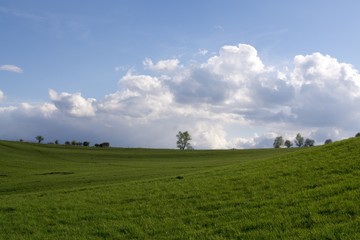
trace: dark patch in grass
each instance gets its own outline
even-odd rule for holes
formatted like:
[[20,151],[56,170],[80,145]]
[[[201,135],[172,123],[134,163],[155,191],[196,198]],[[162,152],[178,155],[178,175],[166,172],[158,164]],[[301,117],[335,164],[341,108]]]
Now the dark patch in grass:
[[353,217],[353,218],[357,216],[357,212],[355,210],[351,209],[347,210],[346,210],[345,214],[346,214],[351,217]]
[[291,176],[291,173],[289,172],[280,172],[279,171],[278,176],[282,177],[286,177]]
[[253,224],[249,224],[244,226],[241,228],[241,231],[246,232],[255,231],[261,228],[259,225]]
[[316,184],[312,184],[305,187],[307,189],[314,189],[318,187],[319,187],[319,185],[315,183]]
[[130,232],[128,228],[124,228],[122,227],[118,229],[118,232],[123,235],[127,235],[131,233]]
[[0,174],[0,177],[8,177],[8,175],[4,174]]
[[0,207],[0,212],[5,213],[10,213],[16,211],[16,209],[11,207],[2,207],[1,209]]
[[299,227],[304,229],[308,229],[312,228],[315,223],[310,214],[304,214],[302,217],[302,218],[300,222]]
[[182,176],[178,176],[177,175],[176,179],[180,180],[185,178]]
[[99,237],[103,239],[111,239],[111,234],[108,233],[103,231],[98,231],[100,232],[96,232],[95,235],[95,236]]
[[65,175],[74,174],[74,172],[50,172],[46,173],[38,174],[39,175]]
[[347,168],[343,169],[334,169],[331,171],[329,171],[329,174],[334,174],[339,175],[344,174],[348,174],[353,172],[353,169]]

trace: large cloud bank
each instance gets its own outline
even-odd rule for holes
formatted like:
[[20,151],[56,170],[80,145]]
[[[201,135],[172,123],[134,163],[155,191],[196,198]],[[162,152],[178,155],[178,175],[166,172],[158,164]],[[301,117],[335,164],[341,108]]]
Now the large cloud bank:
[[[0,109],[1,124],[6,127],[1,130],[0,137],[23,138],[33,138],[40,133],[50,141],[57,139],[64,141],[69,140],[110,141],[114,146],[135,147],[160,147],[171,148],[175,147],[175,136],[178,131],[188,130],[194,138],[192,142],[195,148],[228,148],[271,147],[274,137],[280,135],[292,141],[298,131],[305,136],[314,138],[318,144],[329,138],[335,140],[345,137],[353,136],[360,128],[359,114],[360,98],[360,73],[350,64],[339,62],[336,58],[319,53],[295,56],[290,66],[265,66],[255,48],[244,43],[237,46],[223,46],[217,54],[200,63],[183,64],[179,59],[168,59],[157,61],[147,59],[143,61],[145,74],[130,69],[119,81],[117,90],[100,99],[86,98],[79,93],[59,93],[55,90],[49,89],[50,102],[35,105],[24,103],[19,106],[4,107]],[[4,94],[0,92],[0,101]]]

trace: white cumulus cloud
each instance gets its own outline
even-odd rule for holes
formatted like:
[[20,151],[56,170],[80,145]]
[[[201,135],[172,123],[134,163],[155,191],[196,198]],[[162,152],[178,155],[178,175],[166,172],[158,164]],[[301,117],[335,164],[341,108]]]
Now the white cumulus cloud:
[[265,71],[265,67],[257,53],[257,50],[253,47],[249,45],[245,44],[240,44],[237,46],[223,46],[220,50],[219,54],[210,58],[203,66],[209,69],[215,73],[226,77],[226,79],[236,83],[242,83],[248,80],[252,77],[257,75]]
[[105,96],[104,100],[100,101],[97,106],[99,111],[107,112],[107,113],[140,119],[147,121],[147,120],[157,118],[162,114],[169,109],[169,105],[173,102],[173,97],[169,90],[165,87],[161,78],[145,75],[139,75],[128,72],[119,82],[120,91]]
[[64,92],[59,94],[55,91],[51,89],[49,91],[50,100],[51,99],[56,108],[65,113],[75,117],[88,117],[95,116],[96,110],[94,105],[95,99],[91,98],[86,99],[81,96],[81,93],[76,93],[72,94]]
[[23,71],[20,67],[13,65],[1,65],[0,67],[0,71],[6,71],[18,73],[22,73]]
[[294,68],[290,75],[290,81],[296,90],[296,95],[290,106],[293,113],[297,116],[296,121],[301,124],[312,126],[347,126],[357,114],[358,105],[360,104],[360,75],[357,70],[350,64],[340,62],[336,59],[328,55],[323,55],[319,53],[315,53],[307,56],[299,55],[294,58]]
[[200,55],[205,56],[209,51],[206,49],[199,49],[196,55]]
[[194,140],[194,147],[197,148],[204,148],[221,149],[225,149],[232,148],[231,144],[228,141],[226,136],[227,134],[223,128],[222,124],[216,123],[214,124],[206,122],[198,122],[193,128],[191,132]]
[[179,67],[179,63],[180,63],[178,59],[173,59],[161,60],[156,63],[152,63],[154,62],[150,59],[148,58],[143,61],[143,63],[144,67],[151,70],[156,71],[165,71],[169,72],[174,71]]
[[5,96],[3,92],[3,91],[0,90],[0,102],[4,100]]
[[21,103],[19,108],[17,110],[21,111],[23,115],[24,114],[26,114],[28,116],[35,116],[48,118],[52,116],[56,111],[57,110],[54,104],[49,103],[37,104],[36,105],[28,103],[24,102],[26,103]]
[[[18,106],[0,108],[0,124],[8,126],[22,122],[31,122],[31,134],[39,134],[44,131],[49,134],[66,137],[71,136],[92,141],[110,141],[115,146],[138,147],[176,147],[176,135],[178,131],[189,131],[193,138],[192,145],[196,148],[229,148],[272,147],[273,139],[281,135],[286,139],[292,140],[299,131],[305,137],[313,137],[317,143],[322,143],[329,138],[338,139],[351,136],[360,130],[360,114],[358,110],[360,103],[360,75],[357,69],[349,63],[340,62],[335,57],[319,53],[294,56],[292,63],[286,66],[271,66],[264,64],[256,49],[252,46],[244,44],[233,46],[223,46],[217,54],[199,63],[193,62],[187,65],[176,59],[161,60],[155,63],[150,58],[143,62],[144,72],[138,73],[129,70],[119,81],[117,89],[107,94],[102,99],[85,98],[79,93],[59,93],[54,90],[49,90],[50,102],[38,104],[25,103]],[[6,127],[7,134],[21,134],[26,130],[13,127]]]

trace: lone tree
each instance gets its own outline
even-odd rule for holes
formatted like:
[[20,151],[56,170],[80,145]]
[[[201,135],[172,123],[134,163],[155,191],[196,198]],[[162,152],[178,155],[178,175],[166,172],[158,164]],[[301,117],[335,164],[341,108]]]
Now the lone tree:
[[279,136],[275,138],[273,145],[274,148],[280,148],[284,143],[283,137],[281,136]]
[[100,144],[99,143],[99,147],[107,148],[110,147],[110,143],[108,142],[104,142]]
[[190,135],[187,131],[183,132],[179,131],[177,135],[176,134],[177,140],[177,147],[181,150],[188,149],[192,149],[191,144],[188,142],[191,140],[191,136]]
[[324,143],[325,145],[330,144],[332,143],[332,139],[326,139]]
[[290,140],[286,140],[284,144],[287,148],[289,148],[293,146],[293,144]]
[[36,136],[36,141],[37,139],[38,143],[41,143],[44,139],[44,137],[40,135],[38,136]]
[[303,138],[299,132],[296,136],[295,141],[294,141],[296,146],[301,147],[304,145],[304,136]]
[[315,142],[313,139],[311,139],[307,138],[305,141],[304,146],[306,147],[310,147],[314,146]]

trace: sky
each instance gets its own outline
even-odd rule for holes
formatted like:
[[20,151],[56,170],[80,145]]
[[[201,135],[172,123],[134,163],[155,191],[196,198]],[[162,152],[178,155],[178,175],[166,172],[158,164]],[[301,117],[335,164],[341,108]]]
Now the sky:
[[298,132],[306,138],[314,139],[316,144],[323,144],[326,139],[338,140],[351,137],[360,131],[360,29],[359,0],[334,1],[322,0],[289,1],[283,0],[196,0],[167,1],[163,0],[52,1],[46,0],[0,0],[0,139],[34,141],[36,136],[43,135],[45,142],[88,141],[92,144],[106,142],[119,147],[176,148],[176,134],[180,131],[188,131],[192,137],[191,144],[196,149],[270,148],[276,136],[293,141]]

